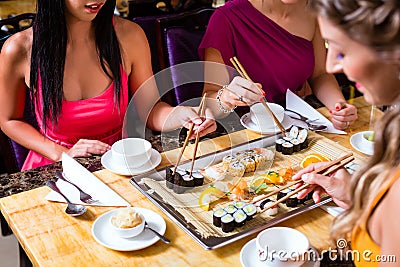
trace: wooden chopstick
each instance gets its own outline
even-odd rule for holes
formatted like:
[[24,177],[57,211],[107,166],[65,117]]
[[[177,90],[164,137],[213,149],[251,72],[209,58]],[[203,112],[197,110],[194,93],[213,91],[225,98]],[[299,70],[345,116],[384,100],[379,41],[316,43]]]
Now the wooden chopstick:
[[[277,118],[273,112],[269,107],[265,98],[266,97],[262,97],[261,100],[261,102],[268,112],[273,119],[275,123],[278,127],[282,133],[283,136],[286,136],[286,130],[279,120]],[[253,82],[252,80],[246,71],[243,66],[237,58],[235,55],[234,57],[230,58],[230,60],[233,65],[242,77]]]
[[[176,171],[181,159],[186,148],[188,144],[190,136],[193,133],[194,123],[191,123],[188,132],[181,150],[177,161],[173,171],[173,173],[174,175]],[[200,103],[199,108],[197,114],[200,115],[203,107],[205,103],[206,94],[205,92]]]
[[[196,133],[195,144],[192,159],[190,170],[189,178],[190,176],[191,178],[193,172],[194,164],[197,152],[198,145],[200,136],[200,132],[199,131]],[[206,92],[203,97],[204,99],[203,106],[202,104],[200,112],[199,116],[201,117],[204,117],[205,113],[205,98]]]
[[[351,152],[343,156],[331,161],[326,165],[319,168],[313,171],[312,173],[320,173],[323,175],[327,175],[330,173],[335,171],[341,167],[342,166],[336,164],[340,163],[342,160],[346,160],[342,163],[345,165],[351,161],[354,160],[353,153]],[[281,191],[287,188],[302,182],[301,178],[300,180],[295,181],[282,186],[275,190],[271,192],[256,200],[252,201],[253,204],[257,202],[261,201],[271,196],[276,194]]]
[[[309,184],[305,184],[291,192],[284,197],[276,201],[269,204],[263,208],[260,212],[261,213],[271,208],[276,205],[285,201],[292,196],[305,189],[309,186],[311,186]],[[330,168],[334,165],[331,165],[327,168],[323,169],[326,170],[323,174],[323,175],[327,175],[331,173],[344,166],[353,160],[354,160],[354,157],[350,156],[350,157],[342,161],[336,162],[334,168]],[[318,173],[314,171],[313,173]],[[320,170],[322,168],[321,166]],[[298,180],[301,181],[303,180]]]

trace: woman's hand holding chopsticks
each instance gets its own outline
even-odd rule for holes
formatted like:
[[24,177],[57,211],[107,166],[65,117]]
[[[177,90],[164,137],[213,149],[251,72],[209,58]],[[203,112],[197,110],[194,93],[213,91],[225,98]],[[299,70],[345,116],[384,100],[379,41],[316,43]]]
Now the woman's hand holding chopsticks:
[[313,173],[314,171],[328,164],[330,164],[326,162],[313,164],[303,169],[293,176],[292,180],[297,180],[302,179],[304,183],[311,185],[306,188],[306,189],[299,192],[298,195],[299,198],[303,198],[310,192],[314,190],[313,196],[313,200],[317,203],[319,202],[323,193],[325,193],[332,197],[333,201],[339,206],[346,209],[348,208],[351,202],[350,197],[350,182],[349,182],[351,175],[343,167],[337,170],[326,176],[322,174]]
[[262,92],[261,85],[239,76],[233,78],[230,84],[225,87],[220,96],[220,99],[223,105],[225,105],[231,109],[235,106],[249,106],[255,103],[260,102],[260,100],[263,96]]

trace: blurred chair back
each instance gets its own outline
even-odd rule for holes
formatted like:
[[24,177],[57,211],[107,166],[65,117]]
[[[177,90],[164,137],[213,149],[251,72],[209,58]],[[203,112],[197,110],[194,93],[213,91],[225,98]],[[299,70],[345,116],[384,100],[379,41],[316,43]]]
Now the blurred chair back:
[[128,18],[132,19],[136,17],[153,16],[160,16],[172,13],[174,10],[171,5],[171,0],[129,0],[129,9]]
[[[161,70],[181,63],[199,61],[198,48],[204,34],[210,18],[215,9],[207,8],[198,10],[185,12],[174,16],[163,18],[157,20],[157,36],[159,39],[158,44],[159,46],[158,51]],[[185,78],[179,76],[186,75],[179,70],[171,67],[172,84],[174,88],[174,93],[176,98],[177,104],[180,104],[187,100],[201,97],[203,89],[203,82],[189,83],[180,85],[180,81]],[[203,73],[203,70],[198,70],[202,73]]]
[[[0,130],[0,143],[2,156],[5,163],[5,171],[10,174],[20,171],[28,153],[28,149],[20,145],[9,138]],[[7,38],[16,32],[21,31],[31,26],[32,23],[35,16],[35,14],[31,13],[26,13],[10,18],[0,20],[0,50]],[[31,101],[30,94],[27,87],[26,93],[26,97],[24,113],[24,120],[32,125],[37,128],[37,124],[36,119],[31,107]]]

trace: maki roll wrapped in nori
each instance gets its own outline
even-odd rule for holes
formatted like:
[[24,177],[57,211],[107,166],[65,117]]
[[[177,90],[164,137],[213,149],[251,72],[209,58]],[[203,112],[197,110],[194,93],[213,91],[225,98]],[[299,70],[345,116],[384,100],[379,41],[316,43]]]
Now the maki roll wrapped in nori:
[[[277,200],[278,200],[284,197],[291,192],[291,190],[287,188],[285,189],[284,189],[278,192],[277,196]],[[282,202],[284,203],[287,201]]]
[[229,214],[225,214],[221,219],[221,225],[222,231],[226,233],[229,232],[233,231],[235,226],[235,223],[233,215]]
[[244,225],[247,219],[247,216],[244,211],[240,209],[241,210],[237,210],[233,215],[235,221],[235,225],[236,227],[240,227]]
[[192,174],[192,178],[194,179],[194,186],[202,186],[204,182],[204,177],[200,172],[196,171],[195,170]]
[[237,209],[241,209],[247,204],[245,202],[241,201],[237,201],[233,203],[233,207],[234,205]]
[[165,168],[166,174],[166,184],[167,188],[172,189],[173,189],[174,185],[174,178],[173,169],[169,167],[167,167]]
[[292,141],[291,139],[292,146],[293,144],[293,151],[295,152],[299,152],[301,149],[301,145],[298,139],[293,139]]
[[298,138],[299,141],[301,146],[301,149],[304,149],[308,147],[308,133],[307,129],[303,129],[299,131]]
[[289,155],[293,154],[294,151],[293,144],[289,142],[284,142],[286,143],[282,144],[282,153],[285,155]]
[[296,195],[295,193],[294,195],[287,199],[286,202],[286,206],[289,207],[297,207],[298,203],[297,193]]
[[233,215],[237,210],[237,209],[236,207],[232,205],[229,205],[223,209],[229,214]]
[[243,211],[245,212],[247,216],[247,220],[251,220],[257,212],[257,209],[255,205],[250,203],[251,204],[248,204],[243,207]]
[[193,178],[193,177],[190,176],[190,174],[186,174],[182,176],[183,182],[182,181],[182,186],[187,187],[193,187],[195,186],[195,182]]
[[277,139],[275,142],[276,151],[281,152],[282,152],[282,144],[286,142],[284,139],[280,138],[281,139]]
[[217,227],[221,227],[221,218],[227,214],[228,213],[224,210],[220,208],[215,211],[214,210],[213,217],[213,225]]

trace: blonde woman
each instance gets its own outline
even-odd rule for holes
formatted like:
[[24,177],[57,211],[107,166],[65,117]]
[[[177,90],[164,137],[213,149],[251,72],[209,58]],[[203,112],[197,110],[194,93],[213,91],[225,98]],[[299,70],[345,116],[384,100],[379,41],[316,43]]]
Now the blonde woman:
[[[322,192],[328,193],[338,205],[347,210],[336,218],[332,226],[331,235],[334,242],[340,238],[351,238],[351,249],[361,252],[360,261],[355,261],[356,266],[398,266],[398,263],[388,262],[379,262],[379,255],[394,255],[398,261],[400,257],[400,231],[398,231],[398,215],[400,211],[400,137],[400,110],[399,106],[400,84],[400,54],[400,6],[398,0],[379,1],[375,0],[313,0],[312,5],[317,13],[322,35],[329,43],[327,66],[328,72],[338,72],[342,71],[352,80],[357,83],[357,88],[363,93],[366,100],[373,105],[397,105],[394,109],[387,112],[375,128],[375,141],[374,154],[367,163],[365,167],[351,177],[346,171],[342,169],[329,177],[309,173],[320,165],[313,165],[299,172],[294,178],[315,186],[314,200],[318,202]],[[362,253],[368,250],[372,252],[366,256]],[[303,192],[299,197],[303,197],[309,190]]]

